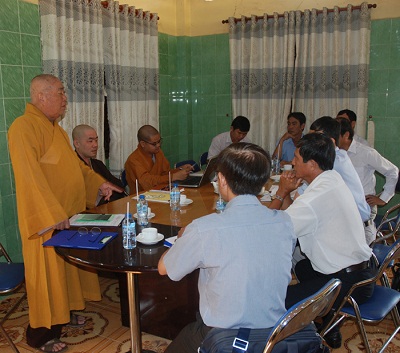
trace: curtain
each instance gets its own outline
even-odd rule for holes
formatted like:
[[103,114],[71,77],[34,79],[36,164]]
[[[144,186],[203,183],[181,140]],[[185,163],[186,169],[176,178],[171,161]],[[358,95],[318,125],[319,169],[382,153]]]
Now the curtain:
[[[87,124],[96,129],[99,137],[99,146],[103,146],[104,116],[104,77],[102,23],[102,7],[99,0],[93,1],[87,1],[65,0],[61,1],[47,0],[40,0],[39,4],[41,19],[41,31],[43,72],[55,75],[63,82],[68,99],[68,106],[66,114],[60,124],[70,136],[73,128],[79,124]],[[98,158],[104,161],[104,149],[99,147]]]
[[320,15],[316,10],[300,12],[296,12],[296,44],[297,52],[295,68],[295,86],[293,98],[293,109],[304,112],[308,119],[308,126],[314,120],[324,115],[336,116],[338,111],[347,108],[355,111],[358,117],[356,129],[359,135],[365,136],[366,128],[370,39],[370,12],[367,3],[363,3],[360,9],[352,9],[351,5],[347,6],[347,11],[339,11],[338,7],[334,7],[334,12],[329,12],[325,7]]
[[159,123],[158,82],[158,27],[156,14],[144,13],[140,10],[135,16],[135,8],[124,5],[120,12],[118,2],[109,1],[108,7],[103,10],[103,32],[105,75],[105,90],[107,97],[108,113],[110,129],[110,170],[115,173],[123,169],[125,161],[129,155],[137,146],[137,131],[143,124],[149,124],[157,127]]
[[295,52],[294,14],[286,12],[283,17],[278,17],[278,13],[274,13],[273,18],[268,19],[265,13],[264,19],[257,21],[254,15],[248,23],[243,16],[242,21],[235,24],[234,19],[230,17],[230,44],[231,86],[234,116],[243,115],[247,117],[251,123],[249,134],[251,141],[272,152],[274,148],[279,134],[286,129],[286,118],[290,110],[293,85],[294,58]]
[[104,102],[107,95],[107,113],[110,130],[110,144],[109,165],[111,171],[117,176],[124,167],[125,160],[137,145],[137,132],[140,126],[148,124],[158,127],[159,123],[158,82],[158,16],[126,5],[120,6],[118,1],[109,0],[105,9],[99,0],[40,0],[41,30],[43,65],[43,72],[54,74],[64,83],[69,102],[66,116],[60,123],[70,136],[74,126],[87,123],[96,129],[99,137],[99,149],[97,157],[104,161]]
[[279,137],[286,131],[286,119],[289,111],[301,111],[307,116],[307,127],[316,119],[324,115],[335,116],[339,110],[347,108],[355,111],[358,117],[357,130],[360,135],[365,136],[368,83],[369,55],[370,13],[367,3],[363,3],[360,10],[353,10],[350,4],[346,11],[340,11],[336,6],[332,13],[325,8],[320,14],[315,10],[285,12],[282,18],[275,14],[268,19],[266,13],[261,21],[254,16],[247,23],[244,17],[236,24],[233,18],[229,18],[230,30],[231,83],[233,114],[247,116],[251,122],[250,137],[252,141],[272,152]]

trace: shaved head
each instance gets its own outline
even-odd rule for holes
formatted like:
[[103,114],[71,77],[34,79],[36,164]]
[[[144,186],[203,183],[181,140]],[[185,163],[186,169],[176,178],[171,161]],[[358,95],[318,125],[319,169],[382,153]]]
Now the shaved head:
[[153,127],[154,126],[148,125],[143,125],[138,131],[137,137],[139,142],[142,141],[148,141],[150,140],[152,136],[157,135],[159,134],[158,130]]
[[80,125],[78,125],[73,129],[72,134],[72,139],[74,140],[78,140],[85,136],[86,131],[91,130],[95,130],[95,129],[88,125],[82,124]]

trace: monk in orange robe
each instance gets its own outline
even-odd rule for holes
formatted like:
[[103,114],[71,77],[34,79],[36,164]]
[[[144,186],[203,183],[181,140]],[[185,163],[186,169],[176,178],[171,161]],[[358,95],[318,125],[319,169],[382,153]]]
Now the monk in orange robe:
[[143,125],[138,131],[137,137],[139,142],[137,149],[130,154],[125,164],[126,178],[130,189],[130,193],[133,194],[136,192],[136,179],[138,182],[138,191],[149,190],[158,185],[164,184],[168,184],[169,180],[169,171],[171,174],[171,181],[180,180],[184,180],[193,168],[190,164],[187,164],[175,169],[171,170],[169,163],[161,149],[162,139],[159,132],[152,125]]
[[21,236],[29,310],[29,325],[27,331],[27,343],[36,348],[49,349],[49,345],[53,352],[61,352],[66,349],[65,343],[59,341],[62,326],[70,321],[70,311],[85,309],[85,299],[101,300],[98,278],[96,272],[83,270],[64,261],[52,247],[43,247],[42,244],[52,236],[54,230],[69,229],[69,217],[95,205],[95,200],[101,196],[109,198],[113,190],[121,192],[119,188],[107,182],[87,166],[77,157],[70,144],[67,134],[58,124],[57,119],[64,115],[67,104],[67,100],[63,85],[59,79],[51,75],[39,75],[31,81],[31,103],[27,104],[24,115],[16,119],[11,126],[8,133],[9,147],[15,178],[19,228]]

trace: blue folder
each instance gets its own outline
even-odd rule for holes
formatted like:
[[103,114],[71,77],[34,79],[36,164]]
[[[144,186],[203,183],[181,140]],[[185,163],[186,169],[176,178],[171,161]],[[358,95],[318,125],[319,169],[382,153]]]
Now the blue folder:
[[99,250],[101,249],[114,238],[119,234],[115,232],[103,232],[98,235],[92,235],[90,232],[86,235],[80,235],[77,230],[63,230],[54,235],[52,238],[43,243],[43,246],[55,246],[69,248]]

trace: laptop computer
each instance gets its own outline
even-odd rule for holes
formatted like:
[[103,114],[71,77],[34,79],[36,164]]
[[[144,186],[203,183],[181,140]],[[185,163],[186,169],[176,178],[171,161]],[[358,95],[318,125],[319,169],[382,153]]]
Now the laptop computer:
[[179,186],[191,188],[197,188],[206,184],[207,183],[211,182],[215,175],[216,165],[216,157],[214,157],[209,160],[203,174],[201,175],[190,175],[184,180],[180,181],[176,181],[178,185]]

